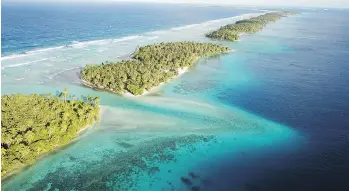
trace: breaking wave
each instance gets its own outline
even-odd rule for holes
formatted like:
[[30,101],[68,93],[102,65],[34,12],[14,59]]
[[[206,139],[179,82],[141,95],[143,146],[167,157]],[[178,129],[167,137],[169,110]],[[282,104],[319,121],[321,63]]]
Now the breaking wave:
[[[1,58],[2,62],[4,60],[10,60],[19,58],[30,55],[48,52],[56,50],[71,48],[76,49],[82,49],[92,45],[103,45],[112,43],[116,43],[126,41],[138,39],[144,37],[145,37],[149,40],[153,40],[159,37],[157,35],[175,31],[179,31],[185,29],[187,29],[200,26],[207,26],[211,24],[228,21],[234,21],[246,18],[246,17],[253,16],[261,13],[251,13],[249,14],[245,14],[237,16],[206,21],[206,22],[175,27],[171,28],[167,30],[160,30],[148,32],[138,35],[132,35],[119,38],[111,39],[107,39],[87,41],[73,41],[63,46],[52,47],[32,50],[19,54],[8,55]],[[100,48],[99,51],[103,51]]]
[[41,59],[33,61],[24,62],[16,64],[6,65],[8,66],[2,66],[2,69],[17,67],[28,65],[29,65],[43,61],[50,59],[48,58],[43,58],[45,59]]

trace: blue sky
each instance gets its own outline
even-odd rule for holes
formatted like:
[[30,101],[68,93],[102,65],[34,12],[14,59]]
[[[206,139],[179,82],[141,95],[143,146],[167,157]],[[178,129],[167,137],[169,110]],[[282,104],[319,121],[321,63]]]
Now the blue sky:
[[271,6],[269,5],[284,6],[317,6],[326,7],[349,8],[349,0],[244,0],[246,1],[238,0],[4,0],[4,2],[41,2],[39,1],[46,2],[96,2],[94,3],[103,2],[131,2],[135,1],[140,2],[150,2],[173,3],[196,3],[215,4],[219,4],[242,5],[264,5]]

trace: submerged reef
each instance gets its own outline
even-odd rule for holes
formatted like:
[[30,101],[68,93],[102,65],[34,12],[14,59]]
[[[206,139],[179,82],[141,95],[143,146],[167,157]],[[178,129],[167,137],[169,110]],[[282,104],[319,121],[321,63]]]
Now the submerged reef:
[[[141,178],[140,174],[145,171],[147,176],[151,176],[162,170],[158,167],[151,164],[157,163],[167,163],[176,160],[176,152],[181,148],[195,148],[196,144],[202,143],[215,140],[215,137],[211,135],[206,136],[192,134],[194,135],[166,137],[156,138],[145,142],[137,146],[131,147],[127,151],[116,153],[113,151],[107,152],[101,157],[103,161],[85,162],[81,161],[78,168],[74,169],[69,169],[61,167],[48,174],[40,180],[30,185],[30,188],[26,190],[43,190],[48,189],[48,185],[51,189],[68,190],[74,189],[81,190],[117,190],[136,189],[134,187]],[[184,180],[190,185],[190,179],[189,181]],[[196,176],[192,172],[190,176]],[[150,182],[150,188],[152,185]]]

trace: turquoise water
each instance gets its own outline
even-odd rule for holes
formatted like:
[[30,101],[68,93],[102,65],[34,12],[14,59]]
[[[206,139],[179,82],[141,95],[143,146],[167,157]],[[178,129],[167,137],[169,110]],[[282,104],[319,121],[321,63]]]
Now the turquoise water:
[[[159,42],[188,40],[204,42],[213,42],[203,36],[206,32],[228,23],[257,14],[254,9],[249,12],[254,14],[222,19],[214,18],[178,27],[140,33],[130,38],[120,40],[111,39],[81,43],[71,46],[16,56],[2,58],[2,93],[53,93],[67,87],[70,93],[77,96],[89,94],[101,96],[102,111],[101,120],[71,144],[45,157],[32,166],[3,182],[2,190],[233,190],[281,190],[272,186],[276,175],[288,181],[286,174],[296,167],[301,169],[304,161],[313,160],[308,147],[313,151],[320,141],[314,138],[320,126],[316,126],[311,115],[303,118],[316,104],[306,107],[307,91],[302,94],[301,90],[314,91],[313,86],[305,87],[309,79],[298,82],[296,78],[308,76],[300,72],[315,70],[307,64],[316,61],[319,67],[324,67],[320,61],[332,54],[346,57],[347,51],[326,54],[322,51],[320,58],[305,53],[312,50],[313,43],[322,38],[326,46],[331,45],[326,38],[328,34],[315,34],[317,25],[305,30],[316,18],[326,18],[334,15],[345,18],[341,15],[321,12],[311,12],[282,19],[256,35],[246,35],[237,43],[214,41],[231,47],[235,50],[229,54],[200,59],[196,65],[180,77],[162,86],[154,93],[141,97],[132,98],[122,97],[104,92],[98,92],[81,86],[76,73],[87,63],[97,63],[107,60],[125,59],[137,46]],[[287,185],[290,189],[301,188],[302,180],[297,179],[296,183]],[[316,170],[302,171],[316,177]],[[333,23],[332,27],[342,27],[343,23]],[[322,165],[322,161],[314,164],[314,169]],[[313,76],[312,82],[322,82]],[[347,98],[336,95],[338,100]],[[342,38],[341,34],[337,34],[335,38]],[[338,44],[344,39],[336,39]],[[342,79],[338,84],[347,82]],[[341,95],[347,95],[344,89]],[[298,56],[303,52],[306,56]],[[345,141],[337,144],[345,145]],[[278,172],[286,172],[282,176]],[[324,130],[323,134],[330,134]]]
[[[210,165],[215,165],[215,160],[222,160],[227,156],[233,156],[232,161],[244,160],[246,153],[261,154],[260,149],[277,148],[298,135],[295,131],[285,126],[254,115],[234,106],[223,104],[214,97],[229,87],[253,87],[258,82],[243,65],[245,58],[239,55],[239,51],[211,58],[204,58],[187,73],[163,86],[156,92],[147,96],[135,98],[125,98],[104,92],[96,92],[80,85],[76,73],[86,63],[98,63],[108,59],[117,59],[115,54],[116,50],[120,58],[132,52],[136,46],[157,42],[187,40],[210,41],[204,37],[205,32],[242,18],[238,16],[227,19],[209,21],[168,30],[151,32],[128,39],[124,42],[106,40],[88,44],[81,47],[56,49],[52,51],[44,51],[12,59],[3,59],[3,93],[53,93],[66,87],[72,95],[84,95],[89,94],[102,96],[102,120],[71,144],[48,156],[4,183],[3,190],[43,190],[47,189],[74,190],[176,190],[195,189],[199,187],[210,189],[210,180],[204,179],[210,175]],[[270,45],[270,52],[275,48]],[[245,14],[244,19],[251,16]],[[53,58],[55,62],[47,62]],[[235,45],[229,42],[229,46]]]
[[[3,92],[18,90],[23,93],[46,92],[55,92],[58,88],[68,87],[70,92],[75,95],[90,94],[102,96],[103,119],[71,145],[45,158],[5,183],[5,189],[11,190],[57,188],[61,190],[93,190],[97,189],[126,190],[185,190],[195,186],[210,189],[210,180],[205,180],[210,174],[210,165],[215,165],[216,160],[222,160],[227,156],[233,156],[232,161],[238,162],[250,154],[256,155],[263,154],[262,150],[271,150],[287,144],[288,141],[298,139],[298,133],[290,128],[252,114],[234,106],[223,104],[214,97],[225,91],[226,87],[247,88],[252,88],[258,84],[252,73],[244,67],[245,58],[237,50],[231,53],[211,58],[204,58],[187,73],[163,86],[156,92],[147,96],[134,98],[125,98],[104,92],[96,92],[73,82],[78,82],[74,75],[75,69],[62,72],[50,80],[39,85],[28,85],[21,83],[15,83],[11,86],[3,86]],[[210,27],[201,27],[206,23],[186,29],[165,33],[163,39],[159,37],[159,41],[165,40],[169,35],[173,36],[180,35],[179,40],[184,39],[202,41],[209,41],[202,36]],[[182,178],[189,178],[190,171],[195,174],[190,181],[192,185],[183,184]],[[213,22],[212,28],[237,18],[233,18],[227,21]],[[269,47],[271,52],[275,51],[275,45]],[[41,72],[37,68],[34,72]],[[195,31],[200,31],[201,36]],[[237,44],[229,43],[230,46]]]
[[[93,190],[98,188],[102,190],[108,188],[126,190],[130,189],[143,190],[156,190],[167,189],[181,190],[187,187],[181,183],[180,177],[186,176],[190,171],[200,175],[204,179],[199,181],[204,181],[205,174],[210,172],[205,170],[207,165],[226,156],[234,156],[236,161],[244,158],[241,152],[254,154],[270,147],[279,146],[289,139],[295,136],[295,132],[282,125],[271,122],[235,108],[223,108],[210,105],[198,106],[185,103],[190,110],[173,108],[172,104],[170,108],[155,109],[151,108],[144,111],[137,109],[121,109],[112,107],[104,108],[103,120],[72,145],[40,161],[34,166],[23,172],[5,185],[14,190],[33,187],[33,190],[46,188],[51,182],[52,187],[62,190],[69,190],[73,189],[82,190],[88,189]],[[176,104],[181,105],[183,101],[177,101]],[[196,108],[200,111],[192,111]]]

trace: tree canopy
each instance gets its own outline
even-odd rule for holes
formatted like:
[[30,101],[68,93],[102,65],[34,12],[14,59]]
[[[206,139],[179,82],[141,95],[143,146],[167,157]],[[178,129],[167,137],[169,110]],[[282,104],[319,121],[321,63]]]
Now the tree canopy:
[[50,94],[44,94],[40,95],[36,94],[26,95],[21,94],[1,95],[1,112],[2,116],[1,127],[1,133],[2,137],[1,142],[1,167],[2,165],[1,174],[2,176],[26,165],[34,163],[38,156],[42,154],[50,151],[69,142],[69,141],[77,136],[78,131],[97,120],[99,116],[99,97],[93,97],[89,96],[83,100],[78,100],[68,99],[69,96],[67,88],[61,94],[61,98]]
[[269,13],[248,19],[238,21],[234,24],[231,24],[223,26],[219,29],[206,34],[206,38],[207,37],[214,39],[233,41],[235,41],[239,39],[239,35],[242,33],[255,33],[261,30],[269,23],[274,22],[284,17],[289,15],[296,14],[295,12],[283,11],[285,12],[275,12]]
[[216,44],[208,43],[184,42],[172,42],[168,43],[160,43],[137,48],[132,57],[132,60],[126,60],[118,62],[111,62],[100,65],[87,65],[81,72],[81,78],[84,84],[90,87],[111,91],[115,93],[121,94],[129,92],[135,95],[139,95],[153,87],[158,85],[162,82],[165,82],[178,74],[178,70],[182,68],[188,67],[194,64],[196,59],[203,56],[209,56],[230,51],[230,47],[224,47]]

